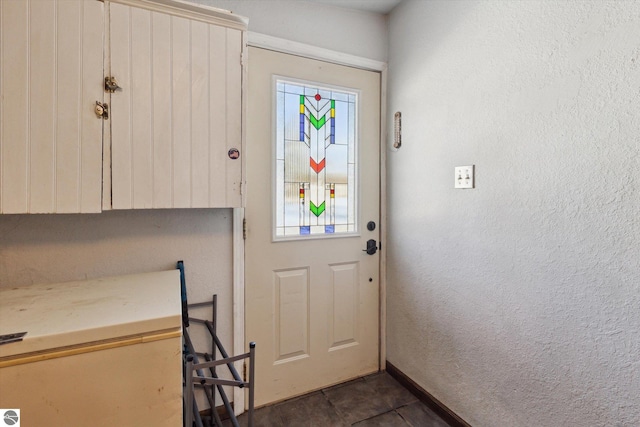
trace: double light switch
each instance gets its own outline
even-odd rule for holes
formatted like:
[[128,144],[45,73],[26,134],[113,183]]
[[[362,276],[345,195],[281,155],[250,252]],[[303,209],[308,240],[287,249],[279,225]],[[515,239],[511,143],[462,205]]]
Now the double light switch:
[[465,189],[474,188],[474,165],[470,165],[468,166],[461,166],[455,167],[455,180],[454,189]]

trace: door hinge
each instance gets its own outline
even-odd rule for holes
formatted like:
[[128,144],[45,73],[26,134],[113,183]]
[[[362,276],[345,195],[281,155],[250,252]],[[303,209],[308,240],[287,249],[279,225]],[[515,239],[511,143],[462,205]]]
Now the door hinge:
[[246,54],[245,52],[241,52],[240,57],[240,64],[241,66],[245,66],[246,58]]
[[243,224],[242,228],[243,236],[243,240],[246,240],[247,236],[247,223],[246,218],[243,218]]
[[244,382],[247,382],[247,366],[246,362],[243,362],[243,374],[242,378]]

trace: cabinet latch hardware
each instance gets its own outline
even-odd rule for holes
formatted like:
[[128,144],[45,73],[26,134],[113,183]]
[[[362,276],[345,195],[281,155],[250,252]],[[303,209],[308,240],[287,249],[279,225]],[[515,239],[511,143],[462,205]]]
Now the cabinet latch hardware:
[[118,84],[115,78],[116,77],[108,76],[105,79],[104,87],[106,92],[113,93],[117,91],[118,90],[122,90],[122,89]]
[[95,110],[94,110],[97,117],[100,118],[105,119],[105,120],[109,118],[109,115],[108,104],[104,103],[100,103],[99,101],[96,101]]

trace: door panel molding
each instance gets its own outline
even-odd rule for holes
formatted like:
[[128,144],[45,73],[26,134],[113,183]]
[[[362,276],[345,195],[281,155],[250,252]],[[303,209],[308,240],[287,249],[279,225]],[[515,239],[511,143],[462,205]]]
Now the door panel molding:
[[358,279],[359,275],[359,262],[352,262],[330,265],[332,294],[333,300],[331,303],[331,315],[329,329],[330,337],[329,341],[330,345],[329,351],[334,351],[358,344],[358,332],[357,327],[358,319],[360,314],[358,305],[359,295]]
[[285,363],[302,358],[309,357],[309,308],[310,276],[309,267],[281,270],[274,270],[273,275],[273,292],[275,296],[275,343],[274,348],[276,352],[274,356],[275,364]]

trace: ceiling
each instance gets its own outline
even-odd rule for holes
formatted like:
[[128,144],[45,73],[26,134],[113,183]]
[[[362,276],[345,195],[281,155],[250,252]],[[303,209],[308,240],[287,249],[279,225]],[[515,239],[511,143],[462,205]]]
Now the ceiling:
[[346,8],[366,11],[383,14],[387,14],[398,4],[403,0],[306,0],[311,2],[331,5]]

